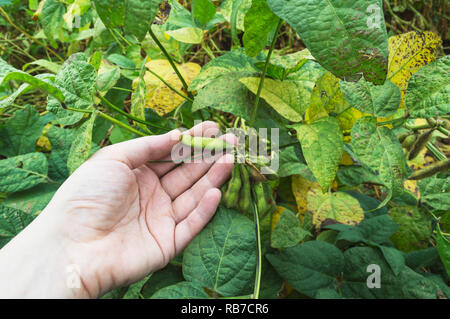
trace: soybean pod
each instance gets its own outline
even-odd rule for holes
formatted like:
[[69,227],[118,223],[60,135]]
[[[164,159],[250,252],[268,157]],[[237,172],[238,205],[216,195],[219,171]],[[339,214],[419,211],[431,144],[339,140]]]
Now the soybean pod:
[[229,182],[227,190],[225,194],[225,206],[228,208],[234,208],[237,206],[239,197],[240,190],[242,183],[240,174],[239,165],[235,165],[232,172],[232,176],[230,181]]
[[185,145],[197,148],[207,149],[217,151],[223,151],[225,150],[234,148],[234,146],[221,139],[214,138],[202,137],[186,135],[182,135],[181,139],[181,143]]
[[251,200],[251,193],[250,178],[249,173],[245,164],[239,164],[241,176],[242,186],[240,192],[239,201],[238,205],[241,212],[244,213],[248,212],[250,206]]

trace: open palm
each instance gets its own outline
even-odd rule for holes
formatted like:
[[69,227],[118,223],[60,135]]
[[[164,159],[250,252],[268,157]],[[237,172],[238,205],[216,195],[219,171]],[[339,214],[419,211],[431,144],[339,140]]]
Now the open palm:
[[[97,153],[77,170],[60,188],[43,214],[53,215],[59,221],[65,237],[70,244],[68,251],[70,258],[79,268],[82,284],[90,296],[98,296],[115,287],[131,283],[164,266],[183,249],[213,216],[219,203],[221,194],[218,188],[228,179],[233,165],[232,155],[216,156],[215,163],[188,163],[177,166],[173,163],[147,163],[151,161],[169,159],[172,148],[179,142],[180,131],[173,131],[165,135],[145,137],[106,147]],[[210,136],[219,133],[216,124],[211,122],[205,122],[193,128],[188,134]],[[224,137],[230,143],[235,143],[234,135]]]

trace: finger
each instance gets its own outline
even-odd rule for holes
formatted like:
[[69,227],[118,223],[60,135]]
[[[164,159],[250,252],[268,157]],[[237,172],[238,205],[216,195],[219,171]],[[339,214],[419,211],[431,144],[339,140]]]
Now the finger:
[[214,188],[206,192],[198,205],[189,216],[176,226],[175,231],[175,240],[176,254],[182,251],[187,245],[204,227],[214,215],[219,204],[221,196],[220,189]]
[[[199,163],[187,163],[183,164],[171,171],[161,178],[161,183],[163,187],[173,200],[188,189],[204,175],[208,172],[209,168],[213,165],[216,160],[222,157],[220,153]],[[226,134],[218,138],[225,140],[225,141],[230,144],[236,145],[238,139],[232,134]]]
[[[220,132],[216,123],[211,121],[206,121],[196,125],[186,132],[192,136],[215,137]],[[146,164],[159,176],[163,176],[172,169],[178,164],[172,162],[170,163],[156,163]],[[172,159],[171,153],[160,160],[167,161],[173,160]]]
[[191,211],[197,207],[200,201],[207,192],[211,189],[220,187],[229,177],[233,168],[234,164],[233,162],[234,158],[231,154],[226,154],[213,165],[206,174],[191,187],[175,199],[173,203],[174,217],[177,223],[178,223],[185,219]]
[[104,148],[95,153],[91,159],[92,160],[116,160],[124,163],[132,169],[139,167],[147,162],[151,160],[156,160],[169,154],[174,146],[179,142],[181,135],[181,131],[177,130],[173,130],[163,135],[142,137],[124,142],[111,145]]

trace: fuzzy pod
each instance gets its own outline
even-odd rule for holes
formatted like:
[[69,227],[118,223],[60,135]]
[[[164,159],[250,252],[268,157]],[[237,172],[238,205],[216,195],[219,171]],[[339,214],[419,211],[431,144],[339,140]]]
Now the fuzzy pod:
[[239,165],[235,165],[232,172],[232,176],[230,181],[229,181],[227,190],[225,194],[225,206],[228,208],[236,208],[238,204],[240,190],[242,185],[242,182],[240,172]]
[[250,175],[247,169],[246,165],[242,164],[243,165],[238,165],[240,168],[241,177],[242,185],[240,192],[239,199],[239,210],[243,213],[244,213],[248,212],[251,202],[252,197],[251,194]]
[[234,148],[234,146],[221,139],[213,138],[202,137],[186,135],[182,135],[181,139],[181,143],[188,146],[195,148],[199,148],[212,150],[217,151],[225,151],[225,150]]

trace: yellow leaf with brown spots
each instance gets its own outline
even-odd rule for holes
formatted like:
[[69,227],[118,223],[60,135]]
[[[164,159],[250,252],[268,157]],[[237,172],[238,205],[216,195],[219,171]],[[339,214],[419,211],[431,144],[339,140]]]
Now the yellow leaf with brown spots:
[[402,92],[402,101],[404,101],[404,96],[405,92],[408,87],[408,82],[411,76],[423,66],[428,64],[436,59],[436,53],[437,49],[442,43],[441,39],[438,36],[431,32],[427,31],[423,33],[414,31],[390,37],[389,40],[389,48],[388,71],[387,78],[399,87]]
[[404,187],[415,195],[417,199],[420,199],[420,192],[417,184],[417,180],[407,180],[405,181],[404,182]]
[[318,182],[313,182],[305,178],[300,175],[293,175],[292,178],[292,191],[297,203],[297,209],[300,214],[302,220],[304,215],[307,211],[307,193],[311,190],[317,190],[317,192],[321,192],[321,188]]
[[274,230],[278,222],[279,221],[282,214],[285,209],[285,208],[281,206],[277,206],[277,210],[276,211],[272,213],[272,231]]
[[358,225],[364,218],[364,212],[359,203],[358,200],[348,194],[342,192],[328,193],[323,193],[312,190],[307,193],[308,210],[313,213],[313,218],[312,222],[318,230],[323,225],[338,223],[350,225]]
[[[146,89],[145,106],[154,110],[160,115],[162,116],[170,112],[180,105],[185,99],[176,93],[159,79],[154,75],[147,71],[144,76],[144,80],[146,85]],[[180,92],[187,95],[180,80],[168,61],[166,60],[151,60],[146,63],[146,67],[165,80],[167,83]],[[201,70],[201,66],[195,63],[188,62],[190,63],[178,64],[176,65],[188,86]],[[134,86],[138,85],[134,82]]]

